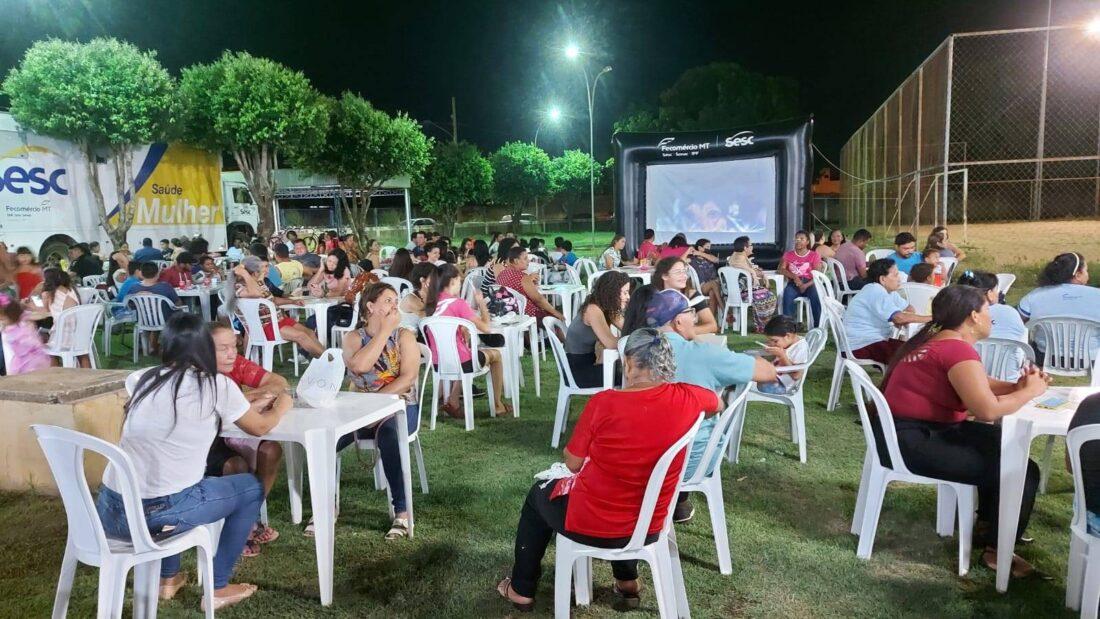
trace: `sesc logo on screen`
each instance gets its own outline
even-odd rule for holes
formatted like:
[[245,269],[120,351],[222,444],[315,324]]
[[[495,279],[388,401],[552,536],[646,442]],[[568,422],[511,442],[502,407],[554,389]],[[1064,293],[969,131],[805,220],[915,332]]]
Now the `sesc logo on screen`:
[[753,131],[743,131],[725,139],[725,147],[730,148],[744,146],[753,145],[754,135]]

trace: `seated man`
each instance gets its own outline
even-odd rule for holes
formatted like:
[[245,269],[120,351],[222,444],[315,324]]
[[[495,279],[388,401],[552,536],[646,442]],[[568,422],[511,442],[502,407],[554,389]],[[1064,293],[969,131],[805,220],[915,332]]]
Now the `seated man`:
[[865,285],[867,274],[867,265],[865,253],[865,249],[872,237],[871,233],[865,229],[858,229],[848,242],[842,244],[836,249],[835,258],[844,268],[845,274],[848,279],[848,285],[851,290],[859,290]]
[[153,240],[147,237],[142,239],[142,247],[135,252],[133,256],[133,260],[139,262],[144,262],[162,259],[162,252],[159,250],[153,247]]
[[192,268],[196,261],[194,256],[189,252],[183,251],[176,257],[174,265],[163,270],[159,276],[159,280],[177,289],[187,289],[193,285]]
[[[727,388],[742,385],[751,381],[762,382],[773,382],[777,380],[776,368],[765,360],[730,351],[723,347],[695,341],[696,329],[695,311],[690,307],[687,297],[675,290],[666,289],[656,292],[646,304],[645,311],[646,326],[656,328],[662,333],[671,345],[676,363],[675,380],[706,388],[720,394]],[[692,443],[684,477],[689,479],[699,465],[719,416],[712,416],[703,421]],[[686,522],[693,516],[694,510],[689,499],[689,493],[681,493],[673,517],[674,522]]]
[[[892,260],[899,271],[908,275],[912,267],[924,260],[920,253],[915,252],[916,240],[914,236],[908,232],[901,232],[894,239],[895,251],[886,257]],[[873,281],[870,277],[867,282]]]
[[89,245],[82,243],[72,245],[69,249],[70,263],[69,270],[77,276],[74,280],[76,285],[82,285],[82,281],[84,277],[103,274],[103,261],[97,256],[93,256],[90,252]]
[[844,316],[844,327],[853,355],[859,359],[868,359],[887,365],[904,342],[892,338],[893,328],[912,323],[926,323],[932,320],[930,316],[918,315],[904,298],[897,292],[901,285],[899,272],[892,259],[885,258],[874,261],[868,268],[868,283],[850,302]]
[[[288,392],[289,384],[285,378],[277,374],[268,372],[259,365],[238,354],[237,349],[237,336],[227,323],[211,323],[211,334],[213,338],[219,373],[225,375],[240,387],[251,389],[245,393],[246,400],[253,401],[266,392],[276,396],[264,414],[273,413],[281,415],[291,408],[292,401]],[[258,438],[219,438],[215,439],[207,458],[206,475],[216,477],[244,473],[253,473],[262,484],[265,498],[269,494],[277,476],[282,454],[281,445],[276,441],[262,440]],[[257,521],[242,556],[254,556],[259,554],[259,545],[268,543],[278,538],[278,531]]]
[[292,259],[300,263],[302,267],[303,278],[311,278],[321,266],[321,261],[320,256],[309,251],[303,239],[296,239],[294,243],[294,255]]

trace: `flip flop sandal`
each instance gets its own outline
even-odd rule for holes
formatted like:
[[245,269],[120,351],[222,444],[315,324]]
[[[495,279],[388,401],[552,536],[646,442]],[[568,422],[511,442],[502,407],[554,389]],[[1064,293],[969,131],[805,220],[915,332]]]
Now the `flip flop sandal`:
[[248,540],[241,554],[242,557],[253,557],[258,556],[261,552],[261,548],[258,542],[254,540]]
[[392,523],[389,531],[385,534],[384,539],[390,541],[399,539],[408,538],[410,532],[408,520],[403,518],[395,518]]
[[279,539],[279,532],[271,527],[267,526],[262,526],[255,530],[252,540],[260,544],[267,544]]
[[182,575],[177,581],[170,584],[163,584],[159,586],[159,600],[172,600],[180,589],[187,585],[187,579],[185,575]]
[[303,531],[303,535],[307,537],[314,537],[315,533],[315,526],[313,518],[311,517],[307,525]]
[[504,599],[512,604],[514,608],[520,612],[528,613],[534,611],[534,601],[526,603],[521,603],[513,601],[509,596],[508,593],[511,587],[511,577],[506,577],[499,582],[496,588],[497,593]]
[[[212,605],[214,611],[236,604],[246,599],[256,592],[258,588],[254,585],[248,585],[248,587],[239,593],[229,596],[214,596]],[[205,597],[200,603],[200,609],[206,611]]]
[[640,588],[638,592],[630,593],[620,590],[616,582],[613,586],[613,593],[619,598],[614,604],[615,610],[633,610],[640,607]]

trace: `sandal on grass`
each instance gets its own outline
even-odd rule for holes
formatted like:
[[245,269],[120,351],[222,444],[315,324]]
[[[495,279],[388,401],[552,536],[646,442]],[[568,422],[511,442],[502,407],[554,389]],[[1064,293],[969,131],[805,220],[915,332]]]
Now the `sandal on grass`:
[[383,538],[390,541],[399,539],[408,538],[410,531],[410,525],[408,520],[404,518],[395,518],[392,523],[389,530]]
[[613,586],[613,592],[619,598],[613,606],[618,610],[633,610],[640,607],[640,586],[638,591],[634,592],[627,592],[620,589],[617,582]]
[[241,555],[243,557],[253,557],[258,556],[261,552],[260,544],[255,539],[249,539],[246,543]]
[[307,537],[314,537],[315,533],[315,527],[314,520],[311,516],[302,534]]
[[187,579],[185,573],[178,573],[170,578],[168,582],[159,586],[159,596],[160,600],[172,600],[180,589],[187,585]]
[[268,544],[278,539],[279,535],[278,531],[266,525],[258,525],[254,531],[251,539],[259,544]]
[[499,582],[496,589],[500,596],[511,603],[515,609],[521,612],[532,612],[534,608],[534,601],[525,603],[517,602],[511,599],[509,592],[512,591],[511,586],[512,577],[508,576]]

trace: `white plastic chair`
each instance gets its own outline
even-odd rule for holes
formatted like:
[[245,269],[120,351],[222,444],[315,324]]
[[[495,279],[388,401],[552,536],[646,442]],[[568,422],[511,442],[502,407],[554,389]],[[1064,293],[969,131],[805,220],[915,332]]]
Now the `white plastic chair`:
[[1066,437],[1068,454],[1070,459],[1074,490],[1073,515],[1070,527],[1070,546],[1067,571],[1065,604],[1068,608],[1081,611],[1081,618],[1096,619],[1100,598],[1100,537],[1088,533],[1087,512],[1080,456],[1081,447],[1088,442],[1100,440],[1100,424],[1089,424],[1071,430]]
[[861,366],[873,367],[885,374],[887,366],[875,361],[855,358],[849,344],[843,321],[845,310],[844,306],[838,301],[831,299],[822,300],[822,315],[828,315],[827,324],[833,336],[837,351],[827,408],[830,412],[835,409],[838,403],[844,376],[843,361],[850,360]]
[[601,270],[592,259],[586,258],[579,258],[572,265],[579,275],[586,278]]
[[729,314],[732,310],[735,316],[735,325],[739,330],[741,336],[746,336],[748,327],[748,310],[752,303],[742,299],[742,277],[745,282],[745,290],[751,290],[752,275],[746,270],[725,266],[718,269],[719,280],[724,291],[725,299],[721,316],[718,317],[720,329],[720,333],[725,333]]
[[[133,362],[138,363],[143,341],[147,341],[143,334],[163,331],[167,317],[165,307],[174,307],[173,302],[165,296],[151,293],[137,293],[126,296],[126,303],[135,313],[135,325],[133,331]],[[151,345],[145,344],[146,351],[151,353]]]
[[999,380],[1008,380],[1012,374],[1019,371],[1023,359],[1035,362],[1034,353],[1032,347],[1019,341],[1001,338],[988,338],[976,342],[975,347],[981,358],[984,369],[987,375]]
[[724,575],[732,574],[732,562],[730,552],[721,477],[722,454],[731,440],[732,436],[743,423],[747,398],[750,391],[746,388],[741,388],[729,400],[727,407],[720,415],[717,420],[705,449],[691,477],[684,479],[679,492],[701,492],[706,497],[716,548],[720,571]]
[[[420,321],[420,329],[425,341],[434,341],[439,358],[434,360],[438,366],[432,374],[433,392],[430,429],[434,430],[438,413],[439,394],[443,393],[441,386],[442,381],[461,381],[466,431],[470,431],[474,428],[473,405],[473,379],[477,377],[487,375],[490,370],[489,365],[481,366],[478,357],[478,331],[475,325],[469,320],[446,316],[432,316],[424,318]],[[459,358],[457,345],[459,337],[466,338],[471,354],[471,372],[465,372]],[[486,378],[487,394],[491,416],[496,417],[494,389],[492,379]]]
[[1089,374],[1093,365],[1093,356],[1092,341],[1100,332],[1100,322],[1069,316],[1053,316],[1032,320],[1027,325],[1029,335],[1037,344],[1041,342],[1044,353],[1042,370],[1050,374],[1064,376],[1085,376]]
[[102,274],[100,275],[94,275],[84,276],[81,280],[82,285],[85,287],[94,287],[106,283],[107,279],[107,275]]
[[[775,368],[782,375],[801,371],[801,375],[786,394],[776,394],[759,391],[755,382],[748,391],[747,402],[764,402],[781,404],[789,408],[791,435],[792,441],[798,444],[800,462],[804,464],[806,460],[806,431],[803,389],[809,371],[824,348],[826,341],[826,333],[822,326],[809,331],[805,337],[809,350],[808,361],[803,364]],[[731,461],[736,461],[738,450],[733,444],[739,445],[743,434],[744,416],[742,416],[739,426],[736,428],[730,450]]]
[[900,286],[899,292],[909,303],[917,314],[926,315],[930,315],[932,302],[935,296],[943,289],[932,285],[906,282]]
[[474,296],[475,291],[480,290],[486,267],[476,267],[468,270],[464,278],[460,293],[460,297],[465,300],[472,307],[476,307]]
[[885,258],[894,253],[894,249],[875,249],[869,250],[866,254],[866,261],[869,263],[881,258]]
[[685,266],[687,266],[687,271],[691,285],[692,289],[696,291],[696,293],[701,293],[701,286],[698,274],[695,268],[689,264]]
[[834,286],[834,290],[838,298],[842,303],[846,303],[849,297],[856,295],[859,291],[850,289],[849,277],[843,264],[832,258],[825,258],[829,277],[833,280]]
[[399,299],[402,299],[409,294],[413,292],[415,288],[411,282],[405,279],[397,277],[389,277],[388,276],[380,278],[380,282],[388,284],[394,288],[398,295]]
[[64,310],[59,316],[53,328],[56,336],[51,338],[44,350],[51,356],[58,357],[62,362],[62,367],[71,368],[80,367],[77,360],[79,356],[88,355],[91,368],[97,368],[96,357],[95,332],[103,314],[103,307],[99,305],[80,305]]
[[[277,346],[284,344],[291,343],[295,377],[299,375],[298,350],[297,345],[283,338],[277,325],[278,321],[276,307],[272,301],[265,299],[246,298],[237,300],[237,310],[239,317],[243,319],[247,339],[245,345],[246,357],[262,365],[269,372],[273,370],[274,353]],[[263,327],[266,322],[271,324],[274,337],[269,340]],[[266,308],[267,312],[261,312],[261,308]]]
[[348,326],[333,326],[331,329],[332,336],[329,341],[333,343],[338,346],[342,341],[344,334],[354,331],[358,326],[360,317],[359,312],[361,297],[362,293],[356,293],[352,307],[353,312]]
[[373,274],[381,280],[383,278],[389,276],[388,270],[381,268],[376,268],[371,270],[372,275]]
[[385,261],[393,258],[398,248],[394,246],[385,245],[380,248],[379,255],[381,260]]
[[[32,428],[44,453],[58,487],[66,512],[68,533],[52,615],[55,619],[65,617],[77,567],[81,563],[99,568],[97,618],[121,617],[129,569],[134,568],[134,616],[139,617],[155,617],[158,602],[160,561],[192,548],[197,548],[202,582],[206,619],[213,619],[213,568],[214,542],[210,525],[200,526],[158,542],[153,540],[146,525],[134,465],[127,454],[118,447],[98,438],[69,429],[35,423]],[[132,540],[110,539],[105,533],[84,473],[85,451],[98,454],[109,462],[121,487],[115,489],[122,497],[128,523],[141,523],[130,527]]]
[[602,385],[598,387],[584,388],[577,386],[571,371],[564,348],[564,335],[567,329],[563,322],[553,317],[544,317],[543,323],[554,359],[558,366],[559,380],[555,418],[551,440],[551,448],[557,448],[568,422],[570,400],[572,396],[591,396],[608,388]]
[[595,271],[589,274],[587,282],[587,287],[588,293],[591,293],[598,279],[601,275],[608,271]]
[[90,287],[81,286],[76,288],[77,294],[82,305],[106,302],[110,301],[107,290]]
[[954,257],[940,257],[939,262],[943,268],[944,278],[944,282],[947,284],[951,283],[954,271],[955,271],[958,265],[958,259]]
[[[661,456],[650,475],[633,534],[626,546],[620,549],[597,548],[576,542],[560,534],[556,535],[554,601],[555,619],[568,619],[571,583],[575,579],[575,598],[577,606],[587,606],[592,598],[592,559],[609,560],[643,560],[650,564],[654,589],[661,617],[689,617],[689,611],[674,529],[671,524],[675,491],[670,495],[664,522],[656,540],[649,544],[645,543],[657,502],[673,460],[688,449],[702,420],[701,414],[692,427]],[[676,491],[682,485],[684,469],[683,465],[677,478]]]
[[1008,273],[998,273],[996,275],[998,282],[998,291],[1000,294],[1007,295],[1008,291],[1017,279],[1016,275]]
[[[954,531],[953,517],[957,510],[959,543],[958,574],[963,577],[969,570],[977,491],[976,486],[925,477],[911,472],[907,469],[898,444],[892,413],[885,398],[861,366],[848,359],[844,365],[851,378],[866,444],[863,470],[855,508],[851,533],[860,537],[856,556],[861,559],[870,559],[887,485],[895,481],[916,484],[935,485],[938,490],[937,534],[949,537]],[[876,409],[892,467],[885,466],[880,460],[866,402],[867,396],[871,399]]]

